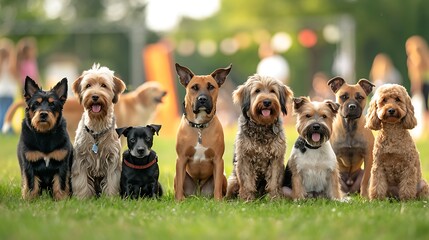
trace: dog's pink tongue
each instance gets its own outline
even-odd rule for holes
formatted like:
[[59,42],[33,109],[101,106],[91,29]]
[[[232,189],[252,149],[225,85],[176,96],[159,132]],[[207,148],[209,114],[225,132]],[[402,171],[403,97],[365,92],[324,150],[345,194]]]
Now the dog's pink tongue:
[[320,140],[321,137],[319,133],[313,133],[312,136],[312,140],[315,142],[321,141]]
[[97,113],[101,111],[101,105],[92,105],[92,112],[93,112]]
[[266,117],[269,116],[270,116],[271,112],[270,110],[262,110],[262,115]]

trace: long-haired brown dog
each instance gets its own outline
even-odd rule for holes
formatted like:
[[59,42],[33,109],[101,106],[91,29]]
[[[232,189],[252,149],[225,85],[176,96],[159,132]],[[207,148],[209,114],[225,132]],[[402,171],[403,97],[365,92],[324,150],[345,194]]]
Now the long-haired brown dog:
[[321,197],[331,199],[341,199],[340,180],[338,165],[335,154],[329,141],[332,131],[332,125],[340,105],[329,100],[322,102],[311,101],[308,97],[301,97],[299,98],[294,98],[293,105],[294,115],[297,115],[297,129],[299,136],[292,151],[286,167],[285,174],[283,192],[286,197],[298,200],[309,198]]
[[287,115],[287,101],[292,98],[293,92],[285,85],[275,78],[256,74],[249,77],[247,81],[233,92],[233,98],[235,103],[241,106],[242,112],[239,118],[239,128],[235,143],[235,149],[233,162],[234,168],[232,173],[228,180],[228,185],[226,197],[230,198],[238,196],[244,200],[252,200],[256,198],[261,197],[268,193],[272,199],[281,197],[281,186],[284,168],[284,156],[286,149],[286,139],[282,124],[282,114]]
[[77,128],[74,146],[74,161],[72,167],[72,179],[73,195],[80,199],[103,194],[107,196],[119,195],[119,187],[121,171],[121,143],[115,130],[116,126],[114,114],[114,104],[117,103],[119,96],[125,89],[125,85],[122,80],[114,76],[114,72],[106,67],[102,67],[98,64],[94,64],[92,69],[86,71],[73,83],[72,88],[73,92],[77,95],[84,108],[84,112]]
[[373,152],[374,160],[370,184],[370,190],[369,195],[370,199],[384,199],[388,197],[398,198],[400,200],[407,200],[419,198],[427,198],[429,195],[429,187],[426,181],[422,179],[419,155],[418,151],[409,131],[417,125],[417,121],[414,115],[414,108],[411,103],[411,99],[403,86],[395,84],[386,84],[379,87],[376,91],[370,103],[367,115],[366,127],[379,132],[376,138]]
[[49,91],[43,91],[31,78],[27,77],[24,86],[24,96],[27,106],[25,112],[25,118],[22,123],[22,130],[17,150],[22,178],[22,195],[23,199],[32,199],[38,196],[44,188],[49,191],[55,200],[61,200],[67,198],[70,194],[71,190],[70,183],[70,171],[72,162],[73,154],[72,146],[66,130],[66,123],[62,115],[62,109],[67,97],[67,79],[63,79]]

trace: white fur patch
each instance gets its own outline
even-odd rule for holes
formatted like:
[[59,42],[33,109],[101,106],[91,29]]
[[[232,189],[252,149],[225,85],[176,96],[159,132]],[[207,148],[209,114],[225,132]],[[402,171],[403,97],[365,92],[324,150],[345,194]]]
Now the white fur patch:
[[309,149],[307,148],[305,153],[302,153],[299,149],[295,148],[292,151],[292,155],[295,155],[296,159],[297,169],[301,175],[303,180],[303,185],[307,193],[308,192],[313,191],[318,192],[325,191],[330,183],[329,181],[332,171],[337,167],[336,156],[328,140],[318,149]]
[[44,160],[47,168],[49,165],[50,159],[48,157],[44,157]]
[[205,152],[208,148],[205,147],[199,143],[197,143],[195,147],[195,153],[193,157],[194,162],[205,161],[207,160],[205,156]]

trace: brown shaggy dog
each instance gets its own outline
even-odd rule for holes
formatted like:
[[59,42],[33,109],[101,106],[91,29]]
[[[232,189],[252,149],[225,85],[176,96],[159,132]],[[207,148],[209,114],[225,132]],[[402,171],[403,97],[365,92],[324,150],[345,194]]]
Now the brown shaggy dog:
[[92,69],[85,71],[73,84],[72,89],[85,109],[79,124],[74,144],[74,159],[72,167],[72,185],[73,193],[78,199],[86,198],[103,194],[107,196],[119,195],[119,188],[121,169],[121,146],[118,135],[115,130],[116,126],[114,114],[114,104],[117,103],[119,96],[125,89],[125,85],[122,80],[114,76],[112,71],[106,67],[102,67],[98,64],[94,64]]
[[387,197],[399,198],[401,200],[406,200],[429,197],[429,188],[425,180],[422,179],[419,155],[414,142],[408,130],[414,128],[417,123],[414,113],[414,108],[412,104],[409,95],[404,87],[396,84],[386,84],[379,87],[376,91],[370,103],[367,115],[366,127],[375,130],[380,130],[376,139],[373,151],[374,161],[372,168],[372,174],[370,182],[370,190],[369,195],[370,199],[383,199]]
[[282,114],[287,115],[286,103],[292,98],[293,94],[290,88],[273,78],[255,74],[233,92],[233,98],[235,103],[241,105],[242,113],[239,118],[239,129],[236,137],[234,159],[234,168],[232,173],[228,180],[227,197],[229,198],[238,196],[244,200],[252,200],[269,192],[270,198],[277,198],[281,196],[281,189],[284,167],[284,156],[286,149],[286,140],[283,129],[282,122]]

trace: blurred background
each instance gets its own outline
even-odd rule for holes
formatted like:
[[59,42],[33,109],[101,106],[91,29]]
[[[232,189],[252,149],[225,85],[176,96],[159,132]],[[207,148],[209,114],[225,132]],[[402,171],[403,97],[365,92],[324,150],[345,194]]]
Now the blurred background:
[[361,78],[367,78],[374,82],[379,79],[372,70],[377,55],[381,53],[387,58],[387,63],[382,63],[381,72],[387,68],[393,68],[395,79],[391,81],[401,83],[411,91],[405,44],[408,38],[416,34],[428,40],[429,1],[423,0],[396,1],[384,0],[299,0],[273,0],[269,1],[247,0],[122,0],[0,0],[0,37],[9,39],[16,44],[24,38],[31,37],[36,43],[36,60],[39,79],[46,87],[66,76],[71,82],[95,62],[107,66],[126,83],[130,92],[145,81],[160,81],[168,90],[166,102],[170,102],[170,108],[178,108],[172,114],[180,114],[184,90],[178,83],[174,68],[175,61],[188,67],[196,74],[208,74],[217,68],[233,65],[225,91],[226,107],[230,105],[230,92],[256,72],[273,74],[292,88],[296,96],[311,95],[324,99],[333,97],[324,81],[340,74],[348,83],[354,83]]

